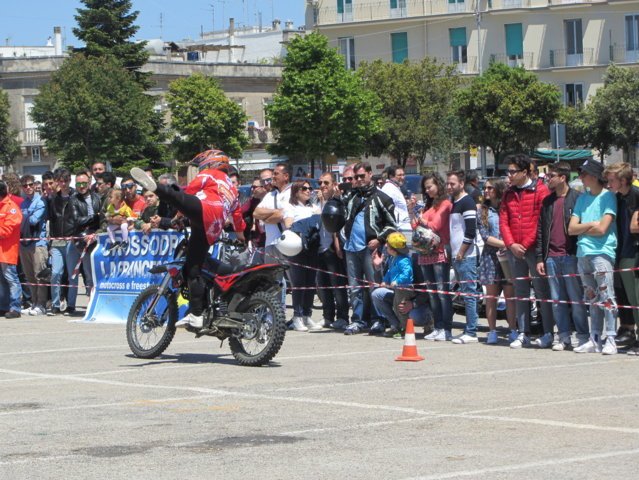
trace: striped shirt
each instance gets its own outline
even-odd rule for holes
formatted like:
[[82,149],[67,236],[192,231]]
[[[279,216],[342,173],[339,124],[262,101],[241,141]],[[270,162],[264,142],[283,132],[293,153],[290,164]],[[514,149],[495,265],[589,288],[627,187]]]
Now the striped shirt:
[[475,246],[475,241],[477,229],[477,214],[476,205],[471,196],[465,193],[457,200],[453,201],[453,206],[449,217],[450,231],[450,240],[453,259],[457,255],[463,242],[470,245],[466,253],[466,257],[476,256],[477,252]]

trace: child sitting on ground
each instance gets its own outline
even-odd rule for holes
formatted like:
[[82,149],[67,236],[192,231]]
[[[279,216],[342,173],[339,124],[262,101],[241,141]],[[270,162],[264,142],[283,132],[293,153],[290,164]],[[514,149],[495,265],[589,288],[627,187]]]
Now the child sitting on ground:
[[[120,224],[113,224],[109,223],[107,227],[107,231],[110,241],[110,245],[106,248],[109,252],[115,249],[127,250],[128,246],[128,236],[129,230],[132,226],[132,223],[135,219],[135,215],[131,208],[123,201],[122,191],[118,189],[113,189],[110,194],[109,203],[106,210],[106,217],[108,221],[117,216],[123,216],[127,221]],[[116,230],[120,230],[122,235],[122,241],[116,241],[115,234]]]
[[[402,233],[396,232],[390,234],[387,238],[386,249],[390,258],[387,262],[386,269],[383,279],[383,283],[371,293],[372,302],[379,315],[386,319],[390,327],[383,335],[387,337],[401,338],[405,325],[405,319],[402,314],[402,321],[398,318],[397,305],[402,301],[414,296],[414,292],[402,289],[396,291],[392,288],[412,284],[413,280],[413,273],[412,264],[409,254],[406,237]],[[373,256],[373,263],[376,269],[380,269],[384,260],[383,256],[376,251]]]

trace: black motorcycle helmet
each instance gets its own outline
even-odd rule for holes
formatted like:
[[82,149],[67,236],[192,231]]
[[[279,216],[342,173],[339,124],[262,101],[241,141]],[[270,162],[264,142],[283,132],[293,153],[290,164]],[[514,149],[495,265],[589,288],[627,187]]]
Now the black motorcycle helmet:
[[345,213],[345,208],[342,202],[336,199],[331,199],[326,202],[321,215],[322,224],[327,231],[331,233],[337,233],[343,228],[346,222]]

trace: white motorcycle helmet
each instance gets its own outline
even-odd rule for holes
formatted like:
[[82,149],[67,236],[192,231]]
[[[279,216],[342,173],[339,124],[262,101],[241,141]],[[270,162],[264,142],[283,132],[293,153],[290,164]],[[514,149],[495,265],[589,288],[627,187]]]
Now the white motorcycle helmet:
[[299,235],[291,231],[284,231],[275,244],[277,249],[284,255],[290,257],[298,255],[302,251],[303,247],[302,240]]

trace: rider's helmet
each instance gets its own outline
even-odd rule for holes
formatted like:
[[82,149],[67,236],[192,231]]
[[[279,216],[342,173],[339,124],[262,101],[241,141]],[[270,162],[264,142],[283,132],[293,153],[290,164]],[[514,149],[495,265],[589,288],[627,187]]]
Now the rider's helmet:
[[291,257],[297,255],[302,251],[303,247],[302,240],[300,236],[294,232],[288,230],[283,232],[279,239],[276,242],[276,247],[283,255]]
[[228,173],[230,168],[230,161],[228,156],[220,150],[212,149],[200,153],[191,160],[191,165],[196,166],[199,171],[210,168],[221,170]]
[[335,199],[329,199],[326,203],[322,211],[321,218],[324,228],[330,233],[337,233],[343,228],[346,222],[345,215],[345,209],[343,203]]

